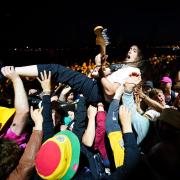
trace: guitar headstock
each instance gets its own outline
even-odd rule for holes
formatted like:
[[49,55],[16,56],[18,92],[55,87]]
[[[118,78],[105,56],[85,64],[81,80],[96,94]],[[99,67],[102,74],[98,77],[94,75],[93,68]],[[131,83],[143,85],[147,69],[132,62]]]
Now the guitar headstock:
[[106,46],[109,45],[110,41],[109,43],[109,38],[107,34],[107,30],[105,27],[105,29],[101,26],[97,26],[94,28],[94,32],[96,36],[96,45],[99,45],[100,47],[100,53],[103,55],[107,54],[106,53]]

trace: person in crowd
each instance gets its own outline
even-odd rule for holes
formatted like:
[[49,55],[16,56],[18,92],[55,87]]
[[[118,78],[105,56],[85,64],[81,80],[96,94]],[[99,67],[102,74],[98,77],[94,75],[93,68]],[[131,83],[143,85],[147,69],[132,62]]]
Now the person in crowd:
[[180,112],[177,110],[171,108],[167,108],[162,111],[162,112],[156,124],[157,131],[158,135],[160,138],[159,142],[157,143],[153,146],[151,148],[148,152],[145,157],[145,161],[150,171],[149,171],[152,175],[152,179],[164,179],[168,180],[173,179],[180,179],[179,167],[180,163],[180,148],[179,150],[180,144]]
[[141,65],[142,67],[142,54],[140,48],[136,45],[132,45],[129,50],[124,61],[121,63],[125,63],[118,69],[110,73],[112,71],[107,70],[107,68],[105,68],[104,67],[105,71],[102,71],[103,69],[103,62],[100,61],[102,61],[101,54],[98,54],[95,58],[96,65],[99,67],[100,65],[99,72],[101,79],[101,83],[103,87],[103,91],[105,92],[105,97],[108,101],[109,98],[111,100],[115,93],[117,88],[120,86],[118,85],[122,85],[124,84],[126,79],[128,78],[131,73],[131,75],[133,74],[139,76],[141,76],[141,72],[139,68]]
[[2,138],[0,138],[0,175],[1,179],[16,180],[22,179],[23,180],[27,180],[31,178],[32,176],[35,165],[34,161],[37,153],[41,145],[42,141],[42,135],[43,137],[42,128],[43,118],[41,113],[43,108],[33,110],[33,108],[31,105],[31,117],[34,122],[34,125],[32,133],[25,149],[23,153],[23,155],[20,148],[16,142],[10,139]]
[[[146,110],[148,107],[148,105],[143,101],[142,100],[139,96],[139,95],[135,93],[135,100],[137,105],[137,109],[140,114],[143,114]],[[142,91],[144,94],[149,96],[149,92],[154,88],[153,81],[148,80],[142,83]]]
[[144,94],[149,95],[149,93],[154,87],[153,81],[148,81],[150,80],[146,81],[142,84],[142,89],[144,93]]
[[67,102],[70,103],[74,101],[74,95],[72,91],[72,88],[71,87],[67,85],[67,86],[64,87],[61,92],[59,96],[59,100],[63,102]]
[[160,87],[163,91],[165,98],[165,100],[166,104],[172,106],[172,105],[174,101],[177,96],[178,93],[173,90],[172,89],[172,85],[173,87],[172,83],[172,79],[170,77],[166,76],[165,76],[161,78],[160,81]]
[[154,121],[156,121],[163,109],[168,108],[170,108],[170,106],[166,104],[165,99],[165,97],[163,91],[160,89],[154,88],[149,92],[149,96],[145,95],[140,89],[139,94],[142,99],[149,107],[144,113],[144,117],[145,115],[149,120]]
[[98,102],[97,108],[91,105],[87,108],[88,122],[87,127],[83,135],[82,140],[83,144],[84,144],[88,147],[93,147],[94,150],[100,153],[101,156],[103,161],[104,166],[108,168],[109,166],[109,162],[107,152],[107,148],[105,145],[105,132],[106,132],[105,128],[106,116],[106,112],[104,109],[104,105],[100,102],[99,104]]
[[[32,133],[26,147],[24,152],[18,163],[17,167],[11,172],[7,179],[10,180],[20,180],[18,179],[27,180],[32,178],[34,170],[35,166],[35,158],[39,149],[40,149],[42,142],[43,134],[42,130],[43,122],[43,118],[42,113],[43,107],[39,108],[41,109],[35,109],[34,111],[32,105],[31,108],[31,117],[34,123],[34,125]],[[11,160],[14,161],[14,159]],[[3,168],[5,168],[4,166]],[[17,154],[16,155],[17,157]]]
[[[75,112],[75,122],[73,128],[71,129],[67,127],[64,129],[61,128],[60,132],[67,131],[72,131],[78,139],[80,144],[81,144],[81,150],[80,148],[81,154],[81,164],[79,168],[78,169],[78,174],[82,171],[85,166],[89,167],[91,174],[95,177],[99,176],[98,172],[96,171],[94,155],[93,152],[89,151],[89,149],[82,145],[82,137],[84,132],[86,128],[86,121],[87,109],[84,97],[80,96],[80,100],[77,105],[77,108]],[[43,142],[47,141],[48,139],[53,137],[55,133],[54,128],[52,117],[52,109],[50,97],[51,97],[51,72],[49,71],[48,73],[45,71],[40,73],[40,77],[37,77],[37,78],[41,85],[43,91],[42,100],[43,111],[42,113],[45,120],[43,124],[43,131],[44,133],[43,138]],[[42,176],[38,173],[34,175],[34,179],[38,179]],[[73,149],[74,153],[76,152],[75,148],[74,150]]]
[[149,93],[149,95],[147,95],[143,92],[141,88],[136,91],[136,92],[141,100],[142,98],[142,102],[144,102],[148,107],[142,114],[149,122],[149,128],[147,133],[142,143],[141,144],[141,149],[144,153],[148,151],[158,140],[159,139],[157,135],[156,137],[157,132],[157,128],[155,126],[156,122],[159,120],[159,116],[160,116],[164,109],[169,108],[174,109],[177,107],[167,105],[165,101],[165,97],[162,90],[161,89],[153,88]]
[[1,132],[0,130],[1,135],[0,137],[3,138],[13,140],[23,149],[25,148],[27,140],[28,140],[28,133],[24,132],[24,129],[27,123],[27,120],[29,116],[29,106],[26,91],[25,91],[23,83],[20,77],[15,71],[14,67],[12,66],[7,66],[3,68],[2,73],[4,77],[9,78],[12,82],[14,90],[14,108],[11,108],[1,107]]
[[104,166],[108,169],[110,165],[108,154],[109,146],[107,146],[107,142],[106,129],[106,119],[107,115],[104,104],[101,102],[100,101],[97,105],[96,123],[96,129],[95,136],[94,149],[99,151],[102,157]]
[[[3,179],[30,179],[32,174],[33,174],[34,162],[36,154],[41,145],[43,136],[42,131],[42,123],[43,121],[41,113],[42,112],[42,108],[39,110],[33,110],[33,107],[31,107],[31,117],[34,122],[34,128],[32,129],[32,133],[30,137],[29,142],[27,136],[28,132],[25,131],[25,127],[29,116],[29,107],[27,95],[22,81],[18,74],[15,71],[13,66],[6,66],[2,72],[3,75],[11,80],[13,84],[14,90],[14,102],[15,108],[11,110],[11,111],[7,108],[3,110],[4,115],[2,116],[5,124],[3,124],[2,133],[0,140],[1,141],[0,146],[1,146],[0,151],[1,156],[0,159],[0,177]],[[7,118],[12,118],[10,120]]]
[[118,116],[118,110],[121,103],[121,100],[123,105],[127,107],[127,109],[131,112],[132,116],[131,118],[134,131],[136,135],[136,139],[138,146],[146,136],[147,133],[149,129],[149,122],[147,118],[139,114],[136,109],[136,105],[134,101],[134,94],[133,96],[134,89],[139,83],[142,79],[139,77],[134,77],[132,76],[127,79],[124,85],[125,86],[120,86],[116,91],[115,95],[112,100],[109,107],[106,120],[106,131],[114,154],[114,158],[115,166],[118,167],[122,166],[124,162],[124,144],[121,127],[118,122],[119,117]]
[[46,140],[42,145],[36,156],[35,163],[36,171],[39,176],[43,179],[72,179],[73,177],[76,173],[78,169],[79,163],[80,149],[80,145],[79,140],[76,135],[72,132],[68,130],[63,130],[52,137]]
[[[105,175],[101,177],[95,177],[88,173],[80,174],[80,176],[76,176],[77,171],[80,163],[80,145],[79,140],[76,135],[72,132],[67,130],[62,131],[50,138],[46,140],[42,146],[37,154],[36,158],[35,163],[36,170],[39,176],[43,179],[51,178],[54,179],[60,178],[75,179],[125,179],[129,177],[133,173],[134,169],[139,162],[140,158],[140,153],[137,145],[135,136],[132,130],[131,121],[131,114],[125,106],[121,106],[119,111],[122,127],[123,135],[125,146],[125,152],[124,165],[118,168],[110,175]],[[61,156],[61,161],[57,155],[59,151],[64,152]],[[47,162],[47,157],[52,157],[48,160]],[[68,146],[68,142],[72,146]],[[67,152],[67,148],[71,147]],[[51,153],[51,156],[47,155]],[[56,156],[52,156],[53,153]],[[63,162],[64,158],[66,161]]]

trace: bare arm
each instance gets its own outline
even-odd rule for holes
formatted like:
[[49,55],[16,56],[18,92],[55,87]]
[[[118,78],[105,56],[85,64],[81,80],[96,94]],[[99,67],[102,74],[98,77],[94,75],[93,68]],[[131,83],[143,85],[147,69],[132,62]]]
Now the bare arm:
[[147,105],[155,109],[156,111],[161,112],[162,112],[162,111],[165,107],[161,105],[161,104],[147,96],[146,94],[143,98],[142,98]]
[[100,66],[98,68],[99,74],[100,79],[101,77],[101,83],[103,87],[103,89],[106,95],[110,96],[114,96],[115,93],[117,88],[119,87],[119,84],[117,83],[111,83],[105,76],[106,72],[105,74],[105,69],[107,69],[102,67],[104,66],[100,67],[102,65],[104,64],[102,63],[106,61],[108,56],[106,56],[102,57],[101,54],[98,54],[95,58],[95,62],[96,66]]
[[107,94],[109,96],[114,96],[115,93],[117,89],[120,85],[119,83],[111,83],[107,78],[103,77],[102,79],[101,77],[101,81],[105,94]]
[[162,111],[164,108],[160,103],[152,99],[148,96],[143,93],[142,90],[143,89],[137,89],[137,92],[140,97],[140,99],[141,97],[143,101],[149,106],[155,109],[156,111],[161,112],[162,112]]
[[43,119],[42,114],[42,110],[43,108],[33,110],[33,107],[31,107],[31,115],[33,122],[34,120],[35,125],[29,141],[28,142],[27,146],[20,160],[18,165],[14,171],[12,172],[8,178],[8,180],[21,179],[30,179],[35,165],[35,159],[36,155],[39,150],[42,143],[42,136],[43,138],[42,127]]
[[83,144],[84,144],[89,147],[91,147],[93,144],[95,137],[95,119],[97,111],[97,108],[90,105],[88,109],[88,125],[83,135],[82,140]]
[[67,93],[70,93],[68,92],[72,89],[71,88],[70,86],[65,86],[67,87],[64,87],[59,96],[59,100],[65,102],[66,101],[66,97]]
[[29,113],[29,106],[26,91],[25,91],[23,83],[21,79],[17,73],[15,71],[13,66],[5,66],[7,67],[3,67],[2,70],[1,69],[3,75],[11,80],[13,84],[15,98],[14,96],[14,101],[16,112],[13,121],[11,125],[11,128],[16,135],[20,135],[25,125],[27,117],[28,117]]

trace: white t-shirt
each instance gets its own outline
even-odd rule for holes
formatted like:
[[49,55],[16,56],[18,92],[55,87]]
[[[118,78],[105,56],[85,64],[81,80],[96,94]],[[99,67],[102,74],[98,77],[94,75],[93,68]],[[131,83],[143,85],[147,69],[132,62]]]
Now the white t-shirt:
[[134,72],[138,74],[142,74],[140,73],[140,69],[135,67],[126,66],[126,67],[119,69],[108,76],[107,75],[107,79],[112,83],[115,83],[124,84],[126,80],[129,76],[130,74]]
[[[160,116],[160,112],[157,111],[151,108],[147,110],[144,114],[146,116],[148,116],[150,121],[156,121],[159,116]],[[170,108],[170,106],[169,105],[165,105],[165,108]]]

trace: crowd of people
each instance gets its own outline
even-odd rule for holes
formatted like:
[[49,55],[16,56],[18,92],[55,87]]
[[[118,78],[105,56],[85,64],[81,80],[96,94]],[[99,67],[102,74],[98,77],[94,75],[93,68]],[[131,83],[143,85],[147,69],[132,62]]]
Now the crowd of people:
[[0,75],[1,85],[0,116],[0,179],[26,180],[45,179],[50,179],[54,180],[59,179],[78,179],[114,179],[129,180],[133,178],[144,179],[155,179],[159,180],[180,179],[179,166],[180,168],[180,69],[176,73],[176,79],[172,79],[169,75],[165,74],[159,78],[159,84],[153,83],[153,77],[147,79],[144,71],[148,70],[144,68],[141,49],[136,45],[132,45],[126,55],[126,58],[119,64],[110,65],[107,61],[109,57],[101,54],[97,55],[88,73],[82,73],[86,65],[83,66],[80,72],[74,69],[57,64],[39,64],[15,67],[13,66],[2,66]]

